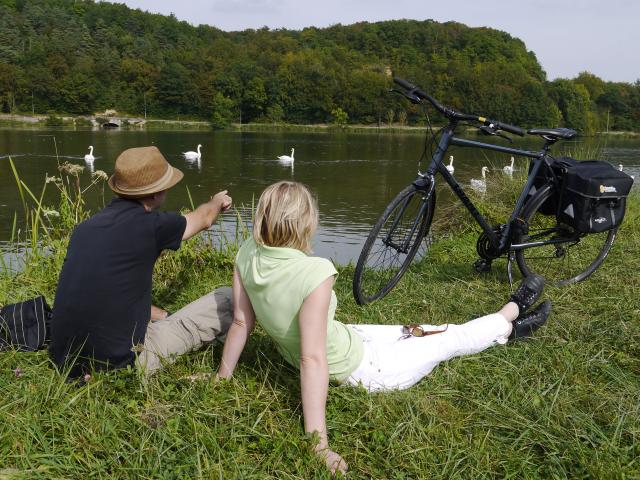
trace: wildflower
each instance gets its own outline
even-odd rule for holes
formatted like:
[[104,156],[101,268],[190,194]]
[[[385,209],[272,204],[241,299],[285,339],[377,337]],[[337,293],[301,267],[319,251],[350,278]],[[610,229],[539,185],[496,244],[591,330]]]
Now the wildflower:
[[18,367],[18,368],[15,369],[14,372],[15,377],[19,378],[20,377],[24,374],[23,373],[22,369]]
[[58,167],[61,172],[63,172],[73,176],[77,176],[84,171],[84,167],[80,165],[73,164],[67,161]]
[[61,180],[57,177],[53,176],[46,176],[45,183],[52,183],[50,182],[56,183]]
[[107,173],[101,170],[97,170],[91,174],[95,178],[102,179],[100,180],[106,181],[108,180],[108,176]]
[[83,378],[84,380],[84,382],[86,382],[90,381],[92,377],[91,376],[90,374],[85,374]]
[[45,210],[44,209],[43,214],[45,217],[59,217],[60,215],[60,213],[58,211],[54,210]]

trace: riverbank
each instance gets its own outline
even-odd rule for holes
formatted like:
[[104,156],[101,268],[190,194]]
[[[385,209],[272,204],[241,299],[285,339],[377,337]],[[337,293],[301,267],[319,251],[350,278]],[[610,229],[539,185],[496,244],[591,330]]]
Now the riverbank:
[[[144,118],[129,116],[110,116],[105,114],[88,116],[75,116],[60,114],[42,115],[0,114],[0,127],[19,128],[67,128],[71,129],[104,128],[138,129],[153,130],[183,130],[204,131],[213,129],[210,122],[198,120],[193,120]],[[413,133],[423,135],[425,130],[425,125],[412,126],[395,124],[356,125],[312,124],[267,123],[231,123],[225,130],[248,132],[266,132],[335,133],[339,132],[352,133]],[[624,131],[611,131],[607,132],[597,132],[591,136],[598,137],[629,138],[640,138],[640,132]]]
[[117,115],[106,114],[79,116],[73,116],[61,114],[39,115],[20,115],[0,114],[0,127],[27,128],[36,128],[94,129],[105,128],[128,129],[163,130],[211,130],[211,124],[205,121],[172,119],[158,119],[152,118],[148,119],[137,117]]
[[[5,114],[0,114],[0,127],[31,128],[66,128],[70,129],[107,128],[161,130],[212,130],[211,122],[194,120],[143,118],[120,115],[101,114],[88,116],[74,116],[62,114],[41,115]],[[374,133],[383,132],[390,133],[399,132],[410,133],[414,132],[424,134],[424,126],[384,125],[347,125],[341,126],[330,124],[311,124],[265,123],[232,123],[225,129],[232,131],[261,132],[293,132],[308,133],[321,132]]]
[[[640,294],[640,199],[637,194],[629,198],[627,216],[612,250],[602,267],[587,281],[563,289],[549,287],[544,295],[555,303],[549,323],[531,340],[494,348],[480,354],[447,362],[409,391],[374,395],[352,388],[330,388],[327,406],[327,422],[331,446],[348,461],[352,478],[612,478],[636,478],[640,473],[640,312],[637,301]],[[259,326],[249,341],[233,380],[217,383],[188,381],[191,374],[216,372],[222,348],[218,345],[182,357],[144,385],[132,371],[96,375],[82,388],[67,383],[50,367],[46,352],[29,353],[1,352],[0,362],[0,479],[44,478],[329,478],[303,434],[298,374],[284,362]],[[438,211],[436,215],[452,235],[439,237],[426,261],[412,268],[391,295],[367,307],[357,307],[351,295],[352,267],[341,267],[335,290],[339,301],[337,319],[347,323],[460,322],[495,310],[510,295],[504,262],[496,262],[493,272],[481,276],[472,270],[477,234],[464,214]],[[230,283],[236,243],[215,251],[196,238],[177,251],[162,255],[154,271],[153,302],[173,311],[217,287]],[[51,303],[72,224],[87,216],[79,203],[44,224],[49,230],[37,240],[52,250],[48,257],[29,256],[22,271],[16,274],[0,273],[0,305],[44,294]],[[510,195],[492,188],[490,195]],[[501,215],[499,203],[492,214]]]

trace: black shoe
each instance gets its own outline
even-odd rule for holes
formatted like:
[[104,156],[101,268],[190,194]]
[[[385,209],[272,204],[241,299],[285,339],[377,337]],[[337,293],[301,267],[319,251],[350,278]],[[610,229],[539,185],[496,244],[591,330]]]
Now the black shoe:
[[527,311],[540,297],[544,288],[544,278],[536,274],[532,274],[523,279],[516,291],[510,296],[510,300],[516,303],[519,309],[519,315],[521,315]]
[[519,316],[513,323],[513,329],[508,339],[511,340],[529,337],[545,323],[551,311],[551,307],[552,305],[550,300],[546,300],[537,306],[534,310],[527,314]]

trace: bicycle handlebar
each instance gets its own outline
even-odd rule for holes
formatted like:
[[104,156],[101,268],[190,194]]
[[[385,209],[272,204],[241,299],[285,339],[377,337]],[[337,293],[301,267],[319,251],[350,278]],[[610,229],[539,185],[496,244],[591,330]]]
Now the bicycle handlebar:
[[494,130],[501,130],[521,136],[525,135],[526,131],[519,127],[507,124],[479,116],[462,113],[452,108],[445,106],[415,85],[399,77],[393,77],[393,81],[408,91],[405,95],[409,98],[415,97],[429,101],[435,108],[449,119],[478,121]]

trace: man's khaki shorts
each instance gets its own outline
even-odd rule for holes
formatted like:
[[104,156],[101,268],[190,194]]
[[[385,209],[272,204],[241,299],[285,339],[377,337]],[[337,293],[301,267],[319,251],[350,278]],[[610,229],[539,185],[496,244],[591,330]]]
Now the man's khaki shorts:
[[183,308],[161,321],[151,322],[148,326],[144,344],[141,351],[138,355],[136,363],[145,375],[150,375],[159,369],[165,364],[172,363],[178,356],[192,351],[196,351],[215,340],[223,341],[233,319],[232,292],[231,287],[221,287],[187,305]]

